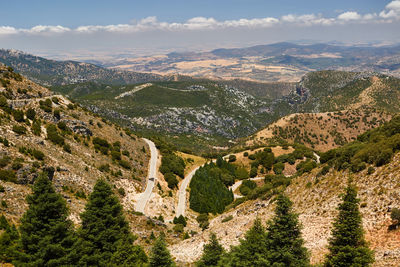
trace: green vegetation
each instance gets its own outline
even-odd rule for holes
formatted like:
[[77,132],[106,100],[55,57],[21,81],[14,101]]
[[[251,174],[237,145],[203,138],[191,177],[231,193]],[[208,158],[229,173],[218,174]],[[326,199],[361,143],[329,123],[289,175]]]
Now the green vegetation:
[[29,264],[35,266],[53,266],[66,265],[68,262],[67,255],[71,250],[74,240],[73,223],[68,219],[68,211],[65,200],[54,189],[50,180],[43,174],[37,178],[33,187],[33,194],[27,197],[27,201],[29,205],[28,209],[21,219],[21,223],[19,230],[21,236],[17,248],[18,253],[16,254],[14,264],[18,266]]
[[233,194],[227,187],[228,185],[232,185],[235,179],[235,166],[225,161],[221,158],[218,158],[216,164],[212,163],[206,164],[198,169],[192,179],[190,185],[190,208],[201,213],[222,213],[227,205],[229,205],[233,200]]
[[152,267],[171,267],[175,266],[175,264],[172,259],[170,254],[166,246],[165,239],[163,234],[161,234],[156,240],[150,254],[149,266]]
[[58,132],[56,125],[52,124],[48,124],[46,128],[47,134],[47,138],[53,143],[57,145],[62,146],[65,144],[65,140],[64,139]]
[[216,266],[218,266],[218,262],[220,261],[221,257],[225,252],[224,248],[220,245],[216,236],[215,233],[211,233],[209,243],[205,244],[203,247],[203,253],[201,258],[196,264],[197,267]]
[[358,172],[366,168],[366,164],[373,164],[376,166],[381,166],[390,162],[392,157],[395,152],[400,151],[400,116],[396,116],[390,121],[377,128],[368,131],[358,136],[357,140],[339,148],[327,151],[321,155],[321,163],[326,163],[334,167],[339,170],[349,169],[353,172]]
[[357,191],[350,181],[342,198],[342,203],[340,203],[338,208],[339,214],[333,224],[332,236],[329,241],[329,253],[326,257],[325,266],[329,267],[338,266],[370,266],[374,261],[374,256],[372,250],[370,250],[364,238],[364,232],[362,226],[362,218],[359,209],[359,199],[357,199]]

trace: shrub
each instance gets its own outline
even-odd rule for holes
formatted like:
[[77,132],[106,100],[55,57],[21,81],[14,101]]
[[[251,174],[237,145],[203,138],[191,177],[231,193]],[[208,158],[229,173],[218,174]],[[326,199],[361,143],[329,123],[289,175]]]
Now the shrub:
[[246,157],[250,156],[248,155],[250,154],[246,151],[247,152],[244,152],[243,156]]
[[15,172],[14,172],[10,170],[0,170],[0,180],[4,181],[8,182],[7,181],[16,183],[17,182]]
[[40,107],[42,110],[48,113],[51,113],[52,111],[52,101],[49,99],[44,100],[46,101],[41,100],[40,102],[39,100]]
[[121,160],[121,153],[118,151],[116,151],[112,150],[111,153],[112,160]]
[[118,194],[123,197],[126,195],[124,188],[120,187],[118,190]]
[[11,162],[11,158],[8,156],[3,156],[0,160],[0,168],[4,168],[5,167]]
[[241,180],[249,178],[249,172],[243,167],[237,167],[235,171],[235,175],[237,179]]
[[98,169],[102,172],[109,172],[110,170],[110,165],[108,164],[103,164],[99,166]]
[[71,148],[71,146],[67,143],[66,142],[63,146],[63,150],[66,152],[71,154],[72,153]]
[[41,134],[41,122],[37,120],[35,120],[32,124],[31,129],[33,134],[37,136],[40,136]]
[[67,125],[64,121],[59,121],[57,124],[57,126],[60,130],[68,132],[66,131],[69,131],[69,129]]
[[131,165],[128,161],[124,160],[119,160],[118,162],[121,167],[123,167],[123,168],[128,170],[131,169]]
[[330,168],[330,166],[326,165],[318,172],[317,176],[321,176],[325,175],[329,172]]
[[56,127],[54,124],[50,124],[46,127],[47,133],[47,138],[52,142],[57,145],[63,146],[65,141],[63,137],[59,135]]
[[26,114],[27,118],[33,121],[35,119],[36,115],[36,111],[34,109],[30,108],[26,111]]
[[283,171],[285,167],[284,163],[280,162],[276,163],[275,163],[273,167],[273,170],[275,174],[282,174]]
[[367,173],[370,175],[374,173],[375,172],[375,168],[371,166],[367,169]]
[[391,218],[393,221],[397,221],[399,225],[400,223],[400,209],[398,208],[393,208],[391,212]]
[[24,122],[24,112],[21,110],[14,109],[12,112],[12,114],[14,118],[15,121],[20,122]]
[[207,229],[209,225],[209,217],[207,213],[203,213],[199,215],[198,215],[196,219],[199,224],[199,225],[202,229],[203,230]]
[[174,232],[177,233],[182,233],[184,230],[184,226],[181,224],[176,224],[173,228]]
[[250,177],[253,178],[257,176],[258,171],[258,167],[251,167],[250,173]]
[[176,175],[170,172],[169,172],[165,174],[164,177],[168,184],[168,187],[172,189],[175,189],[173,188],[177,187],[178,183],[179,183],[176,177]]
[[182,224],[185,228],[187,224],[185,217],[184,218],[181,214],[179,217],[174,217],[173,222],[175,224]]
[[220,221],[223,223],[227,222],[233,219],[233,217],[234,216],[230,215],[225,217]]
[[6,192],[5,191],[5,190],[4,186],[0,185],[0,193]]
[[16,134],[22,135],[26,134],[27,129],[23,126],[18,125],[14,125],[12,129]]
[[236,156],[234,155],[229,155],[229,162],[235,162],[236,160]]

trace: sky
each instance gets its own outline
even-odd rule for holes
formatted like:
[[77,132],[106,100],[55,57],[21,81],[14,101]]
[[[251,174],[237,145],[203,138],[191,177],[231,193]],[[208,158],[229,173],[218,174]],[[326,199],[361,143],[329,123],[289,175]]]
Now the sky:
[[222,47],[240,47],[285,41],[308,42],[334,42],[350,44],[372,43],[400,43],[400,0],[220,0],[150,0],[142,1],[115,0],[111,1],[97,0],[18,0],[10,1],[0,0],[1,9],[0,24],[0,47],[21,50],[31,53],[63,58],[74,57],[90,58],[127,55],[136,56],[174,51],[201,51]]

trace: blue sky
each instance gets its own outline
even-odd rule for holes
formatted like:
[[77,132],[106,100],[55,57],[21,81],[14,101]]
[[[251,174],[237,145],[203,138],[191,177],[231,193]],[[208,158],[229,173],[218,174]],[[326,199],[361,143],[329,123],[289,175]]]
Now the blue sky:
[[0,25],[5,25],[17,27],[32,27],[36,25],[61,25],[69,27],[76,27],[82,25],[101,25],[125,23],[129,23],[133,20],[152,16],[156,16],[159,20],[171,22],[176,21],[184,21],[193,17],[211,17],[221,20],[264,17],[278,17],[288,14],[299,14],[320,13],[326,16],[336,16],[338,12],[349,11],[356,11],[360,13],[370,13],[380,11],[391,0],[271,0],[140,0],[115,0],[111,1],[99,0],[24,0],[15,0],[1,5]]
[[84,56],[93,58],[107,55],[124,54],[136,55],[177,51],[207,50],[220,47],[239,47],[285,41],[307,40],[311,42],[338,42],[355,44],[364,43],[400,43],[400,0],[195,0],[144,0],[140,1],[116,0],[111,1],[97,0],[14,0],[1,4],[0,29],[0,48],[12,48],[42,55],[67,58],[71,56]]

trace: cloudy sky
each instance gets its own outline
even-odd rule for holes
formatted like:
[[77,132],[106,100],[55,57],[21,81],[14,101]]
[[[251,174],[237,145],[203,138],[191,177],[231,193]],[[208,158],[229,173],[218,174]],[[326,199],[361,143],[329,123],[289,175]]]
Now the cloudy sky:
[[58,58],[81,57],[93,58],[114,55],[137,55],[178,51],[206,50],[221,47],[238,47],[286,41],[362,43],[374,42],[395,43],[400,42],[400,0],[391,1],[381,0],[254,0],[159,0],[136,1],[120,0],[107,1],[102,0],[20,0],[3,3],[0,19],[0,47],[17,49],[32,53]]

